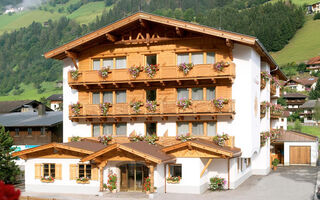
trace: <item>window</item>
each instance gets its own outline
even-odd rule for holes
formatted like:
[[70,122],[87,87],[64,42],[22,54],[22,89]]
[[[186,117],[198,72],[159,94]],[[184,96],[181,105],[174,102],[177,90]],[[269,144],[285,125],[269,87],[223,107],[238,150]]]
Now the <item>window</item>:
[[28,132],[28,136],[32,136],[32,128],[28,128],[27,130]]
[[116,60],[115,65],[116,63],[115,68],[118,69],[122,69],[126,68],[126,57],[118,57],[120,58],[116,58]]
[[113,58],[109,58],[107,59],[103,59],[103,67],[110,67],[108,68],[113,69]]
[[113,103],[113,92],[109,91],[111,92],[104,92],[103,95],[103,102],[108,102]]
[[79,164],[79,178],[82,178],[83,177],[91,179],[91,165],[89,164]]
[[103,135],[113,135],[113,124],[104,124],[103,127]]
[[100,70],[100,59],[96,59],[94,60],[93,61],[93,70]]
[[215,99],[215,87],[211,87],[213,88],[207,88],[206,91],[206,100],[211,101],[213,99]]
[[100,135],[100,125],[98,124],[94,124],[93,127],[93,137],[99,137]]
[[189,92],[187,88],[178,88],[177,91],[178,96],[177,94],[178,100],[179,100],[183,98],[184,98],[188,99],[189,97]]
[[182,178],[182,165],[180,164],[170,164],[169,167],[169,176],[174,177],[178,177],[178,176]]
[[208,122],[207,125],[207,136],[215,136],[216,134],[216,122]]
[[157,55],[147,55],[146,58],[146,64],[149,65],[156,65],[157,63]]
[[192,100],[203,100],[203,88],[192,88]]
[[207,52],[207,64],[214,64],[215,62],[215,53],[211,52]]
[[178,65],[184,63],[189,63],[189,54],[187,53],[185,54],[178,54],[177,59],[177,63]]
[[55,177],[55,164],[52,164],[47,163],[43,164],[43,175],[44,177],[49,176],[53,177],[54,179]]
[[178,135],[184,135],[188,133],[189,133],[189,126],[188,122],[179,122],[178,124],[177,122],[178,128]]
[[41,134],[43,137],[46,133],[46,129],[47,128],[43,127],[41,129]]
[[127,134],[127,124],[125,123],[117,123],[116,126],[116,135],[126,136]]
[[204,135],[204,133],[203,122],[193,122],[192,125],[192,135]]
[[92,93],[92,104],[100,104],[100,93]]
[[157,130],[157,126],[156,123],[146,123],[146,135],[151,135],[149,136],[156,135],[158,134],[156,134]]
[[126,91],[116,91],[116,103],[126,103]]
[[15,128],[15,136],[19,136],[19,128]]
[[191,59],[192,57],[192,63],[195,65],[200,64],[204,64],[203,59],[203,53],[192,53]]
[[147,89],[146,94],[147,101],[152,101],[156,100],[156,90],[148,90]]

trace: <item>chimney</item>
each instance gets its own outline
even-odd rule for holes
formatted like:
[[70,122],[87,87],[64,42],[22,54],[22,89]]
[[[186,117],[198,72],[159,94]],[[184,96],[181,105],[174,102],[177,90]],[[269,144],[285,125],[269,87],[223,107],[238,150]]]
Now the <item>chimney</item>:
[[39,104],[38,109],[38,115],[41,116],[45,115],[46,113],[46,106],[42,104]]

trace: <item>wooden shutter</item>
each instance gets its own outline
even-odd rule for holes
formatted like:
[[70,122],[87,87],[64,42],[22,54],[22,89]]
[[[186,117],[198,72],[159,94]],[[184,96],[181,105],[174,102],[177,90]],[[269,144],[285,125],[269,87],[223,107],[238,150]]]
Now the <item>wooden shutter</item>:
[[55,164],[55,179],[60,180],[62,180],[62,164]]
[[76,180],[78,176],[78,165],[76,164],[70,164],[70,180]]
[[41,177],[41,164],[35,164],[35,179],[40,179]]
[[92,169],[91,170],[91,180],[98,180],[98,176],[99,172],[98,167],[95,165],[91,165]]

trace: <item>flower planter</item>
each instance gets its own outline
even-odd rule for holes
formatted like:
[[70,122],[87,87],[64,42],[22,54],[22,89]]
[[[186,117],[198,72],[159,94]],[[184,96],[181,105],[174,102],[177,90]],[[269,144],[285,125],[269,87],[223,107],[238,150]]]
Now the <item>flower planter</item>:
[[76,181],[77,184],[89,184],[90,183],[89,179],[88,181]]
[[273,166],[273,171],[276,171],[277,170],[277,166]]
[[46,183],[53,183],[55,181],[53,180],[41,180],[41,182]]
[[149,195],[150,193],[150,191],[146,191],[146,194]]
[[179,181],[175,181],[167,180],[167,183],[172,184],[179,184],[181,182]]
[[266,82],[262,77],[261,80],[260,89],[264,89],[266,86]]
[[112,193],[116,193],[117,191],[118,190],[114,189],[113,188]]

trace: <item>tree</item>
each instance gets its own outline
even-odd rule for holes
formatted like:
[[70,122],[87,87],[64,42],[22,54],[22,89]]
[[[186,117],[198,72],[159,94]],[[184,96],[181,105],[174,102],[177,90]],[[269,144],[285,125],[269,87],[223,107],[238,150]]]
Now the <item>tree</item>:
[[309,99],[313,100],[316,99],[320,98],[320,77],[317,82],[316,87],[310,91],[309,95]]
[[20,174],[20,170],[19,168],[14,161],[18,158],[14,157],[10,154],[14,151],[13,144],[13,138],[10,136],[8,131],[6,132],[4,127],[2,126],[1,125],[0,132],[0,180],[4,181],[7,184],[12,184],[17,183],[17,179],[19,174]]
[[297,119],[294,124],[294,125],[293,129],[297,131],[301,131],[302,127],[300,121]]
[[318,101],[317,101],[314,109],[314,113],[313,116],[314,120],[318,122],[319,124],[320,118],[320,102]]
[[277,104],[280,104],[282,106],[287,106],[286,100],[282,97],[277,99]]

